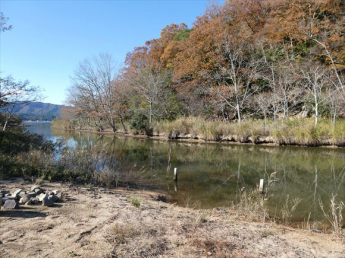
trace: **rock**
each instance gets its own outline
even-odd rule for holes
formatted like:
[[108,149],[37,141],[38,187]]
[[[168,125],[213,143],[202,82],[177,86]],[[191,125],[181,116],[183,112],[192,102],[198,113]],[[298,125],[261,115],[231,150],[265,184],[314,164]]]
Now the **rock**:
[[6,196],[6,194],[9,194],[9,191],[4,190],[0,190],[0,198],[2,198]]
[[35,192],[30,192],[25,195],[28,196],[29,199],[33,197],[36,197],[37,195],[37,193]]
[[37,189],[41,190],[40,186],[36,185],[33,185],[31,188],[31,192],[33,192]]
[[48,194],[41,193],[38,197],[37,195],[38,200],[41,202],[42,202],[44,198],[48,198]]
[[19,201],[19,204],[26,204],[30,199],[28,196],[28,195],[21,197]]
[[22,196],[24,192],[25,195],[25,191],[22,189],[18,189],[12,194],[12,198],[13,197],[17,199],[19,199],[19,197],[21,194]]
[[51,191],[46,192],[49,194],[47,195],[51,195],[50,196],[55,194]]
[[24,191],[25,192],[20,192],[18,196],[17,195],[17,200],[19,200],[24,197],[26,196],[26,192]]
[[50,207],[54,205],[54,201],[52,199],[48,198],[48,195],[46,195],[43,199],[42,201],[42,205],[45,206],[46,206]]
[[48,199],[53,201],[54,202],[58,201],[59,199],[56,195],[52,195],[48,197]]
[[62,201],[62,194],[63,193],[59,192],[54,196],[57,196],[58,200]]
[[59,193],[60,193],[60,191],[55,189],[55,190],[52,191],[53,194],[56,195]]
[[18,206],[17,202],[14,200],[6,200],[2,208],[5,209],[16,209]]
[[34,191],[37,195],[43,193],[43,190],[39,188],[36,188]]
[[35,197],[31,197],[33,198],[30,198],[30,204],[38,204],[39,203],[39,199]]
[[3,197],[3,202],[5,202],[7,200],[16,200],[16,198],[11,195]]
[[10,192],[6,190],[0,190],[0,195],[1,193],[4,197],[7,193],[8,195]]

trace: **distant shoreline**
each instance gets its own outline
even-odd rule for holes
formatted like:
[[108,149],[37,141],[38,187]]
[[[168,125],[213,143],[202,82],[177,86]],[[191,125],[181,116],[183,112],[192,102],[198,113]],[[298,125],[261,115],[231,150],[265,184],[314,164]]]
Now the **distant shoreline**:
[[46,121],[32,120],[25,120],[21,123],[50,123],[50,124],[53,122],[48,120]]
[[265,137],[259,136],[255,138],[248,137],[246,141],[242,141],[239,137],[232,135],[221,137],[217,140],[209,140],[205,139],[201,136],[184,135],[184,134],[172,137],[165,133],[161,133],[153,132],[152,135],[140,134],[133,133],[120,130],[116,132],[109,131],[105,131],[101,132],[93,130],[87,129],[70,129],[55,127],[52,124],[52,128],[59,130],[74,132],[89,133],[103,135],[112,135],[122,137],[126,137],[147,139],[163,141],[171,141],[192,143],[211,144],[234,145],[264,146],[279,147],[287,146],[298,147],[313,147],[333,149],[338,149],[336,148],[345,149],[345,143],[331,144],[331,140],[327,139],[322,142],[317,143],[313,144],[297,144],[292,143],[288,144],[280,144],[277,140],[270,136]]

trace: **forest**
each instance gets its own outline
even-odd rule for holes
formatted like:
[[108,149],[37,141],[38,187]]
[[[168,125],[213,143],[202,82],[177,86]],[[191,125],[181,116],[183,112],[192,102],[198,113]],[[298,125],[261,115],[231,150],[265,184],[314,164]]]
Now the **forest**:
[[189,29],[186,24],[172,24],[163,28],[158,39],[152,39],[127,54],[124,67],[117,67],[112,56],[106,53],[80,62],[71,77],[71,84],[67,98],[69,106],[62,111],[62,120],[70,129],[93,128],[99,131],[111,130],[115,132],[119,130],[146,130],[181,119],[196,118],[201,123],[212,121],[229,124],[264,123],[263,135],[270,133],[270,126],[278,127],[296,120],[303,120],[310,125],[310,130],[316,130],[322,122],[327,123],[327,130],[336,129],[339,119],[344,116],[345,96],[344,78],[345,66],[344,22],[344,2],[340,0],[228,0],[222,5],[211,4]]

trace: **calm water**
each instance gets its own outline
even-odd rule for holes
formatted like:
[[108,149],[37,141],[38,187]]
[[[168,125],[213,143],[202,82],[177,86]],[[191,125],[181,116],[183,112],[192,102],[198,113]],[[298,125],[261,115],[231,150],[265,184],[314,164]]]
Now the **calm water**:
[[[302,199],[292,217],[292,222],[300,222],[309,218],[318,221],[324,218],[319,205],[320,199],[327,208],[332,194],[337,195],[337,200],[345,201],[345,149],[289,147],[243,146],[214,144],[202,144],[182,143],[170,141],[158,141],[135,138],[126,138],[74,132],[50,131],[50,124],[31,123],[28,128],[32,132],[41,134],[47,138],[55,140],[61,138],[68,140],[69,146],[87,149],[101,149],[106,151],[113,166],[117,166],[144,171],[147,183],[166,191],[171,197],[170,201],[179,205],[197,206],[203,208],[209,208],[227,206],[238,201],[242,189],[254,189],[258,185],[261,178],[265,180],[265,188],[272,172],[276,172],[276,181],[271,183],[266,197],[269,196],[267,202],[271,215],[280,217],[281,209],[289,198],[291,207],[291,201],[297,198]],[[172,180],[174,167],[178,168],[178,185]],[[171,170],[167,172],[168,157],[171,150]]]

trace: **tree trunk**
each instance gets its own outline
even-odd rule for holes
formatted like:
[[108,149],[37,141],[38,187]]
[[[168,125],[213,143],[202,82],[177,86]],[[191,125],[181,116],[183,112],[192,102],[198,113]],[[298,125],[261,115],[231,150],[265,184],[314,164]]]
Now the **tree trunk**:
[[238,124],[241,124],[241,120],[240,107],[238,102],[237,101],[236,107],[238,119]]
[[152,121],[152,102],[148,103],[150,104],[150,110],[149,113],[150,111],[149,116],[149,122],[151,125]]
[[7,126],[8,120],[7,118],[3,127],[3,130],[1,131],[5,131]]
[[8,121],[10,120],[11,116],[11,114],[7,114],[4,126],[3,125],[3,130],[1,131],[5,131],[7,127]]
[[315,128],[317,126],[318,122],[318,105],[317,98],[315,98],[315,123],[314,121]]
[[121,117],[120,121],[123,127],[125,133],[126,131],[127,133],[127,130],[125,126],[122,118]]
[[116,130],[115,123],[111,125],[111,127],[114,133],[116,132]]
[[333,115],[332,119],[332,123],[333,131],[335,130],[336,122],[336,111],[335,109]]

